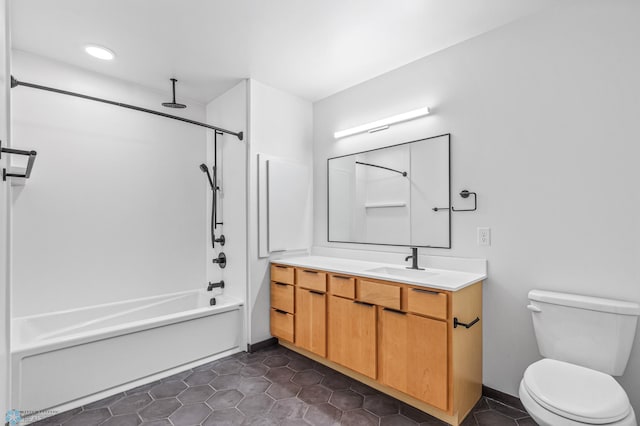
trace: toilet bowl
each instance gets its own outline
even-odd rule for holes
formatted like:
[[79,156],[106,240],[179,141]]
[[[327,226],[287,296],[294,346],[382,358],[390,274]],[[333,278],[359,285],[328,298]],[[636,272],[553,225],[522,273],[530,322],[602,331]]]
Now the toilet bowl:
[[542,360],[535,362],[527,368],[519,387],[519,395],[524,408],[540,426],[573,426],[586,425],[637,426],[635,413],[624,390],[612,376],[622,376],[627,365],[640,313],[640,303],[540,290],[531,290],[528,296],[530,302],[527,308],[531,311],[536,339]]
[[526,410],[540,426],[568,426],[591,425],[626,426],[637,426],[635,413],[624,390],[611,376],[595,370],[556,360],[544,359],[529,366],[525,372],[519,388],[519,397]]

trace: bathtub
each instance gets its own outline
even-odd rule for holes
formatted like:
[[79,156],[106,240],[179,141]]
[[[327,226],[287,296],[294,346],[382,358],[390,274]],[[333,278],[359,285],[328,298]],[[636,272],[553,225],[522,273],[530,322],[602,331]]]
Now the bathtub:
[[223,296],[216,296],[216,305],[210,306],[211,293],[204,291],[184,292],[93,306],[71,310],[14,318],[12,322],[11,350],[12,376],[12,406],[18,409],[33,411],[72,406],[74,401],[86,402],[89,395],[104,395],[104,392],[149,377],[157,378],[158,374],[201,360],[207,361],[217,354],[226,354],[239,351],[243,340],[243,301]]

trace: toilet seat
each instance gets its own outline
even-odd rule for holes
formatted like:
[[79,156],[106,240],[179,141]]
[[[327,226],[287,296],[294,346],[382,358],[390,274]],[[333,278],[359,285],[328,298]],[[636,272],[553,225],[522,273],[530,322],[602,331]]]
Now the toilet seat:
[[525,372],[522,384],[528,393],[535,402],[547,410],[562,417],[581,423],[592,424],[601,424],[614,423],[623,419],[631,413],[631,405],[625,392],[619,384],[610,376],[601,372],[572,364],[550,359],[543,359],[529,366]]

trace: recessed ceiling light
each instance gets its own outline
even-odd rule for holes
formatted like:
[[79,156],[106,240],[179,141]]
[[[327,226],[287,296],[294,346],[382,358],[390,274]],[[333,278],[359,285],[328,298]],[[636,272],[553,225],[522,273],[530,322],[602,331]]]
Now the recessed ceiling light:
[[109,49],[100,46],[94,45],[87,45],[84,50],[90,55],[96,58],[104,60],[113,60],[115,57],[115,53]]

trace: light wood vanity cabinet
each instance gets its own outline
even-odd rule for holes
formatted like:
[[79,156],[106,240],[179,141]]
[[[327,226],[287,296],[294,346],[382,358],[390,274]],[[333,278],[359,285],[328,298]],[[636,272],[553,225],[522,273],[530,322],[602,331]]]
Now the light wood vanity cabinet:
[[326,357],[326,346],[327,342],[326,329],[326,302],[327,294],[322,292],[296,287],[296,294],[295,333],[295,344],[300,347],[323,357]]
[[329,299],[328,312],[328,356],[330,360],[374,379],[377,375],[377,353],[376,306],[362,302],[331,295]]
[[282,345],[320,362],[456,426],[461,423],[481,396],[482,380],[482,324],[478,323],[470,328],[462,326],[454,328],[454,318],[467,324],[482,314],[482,283],[478,282],[456,291],[449,291],[299,267],[273,264],[271,270],[272,307],[271,326],[272,335],[279,338]]
[[384,308],[380,314],[380,346],[379,379],[382,383],[446,411],[448,407],[448,359],[447,322]]

